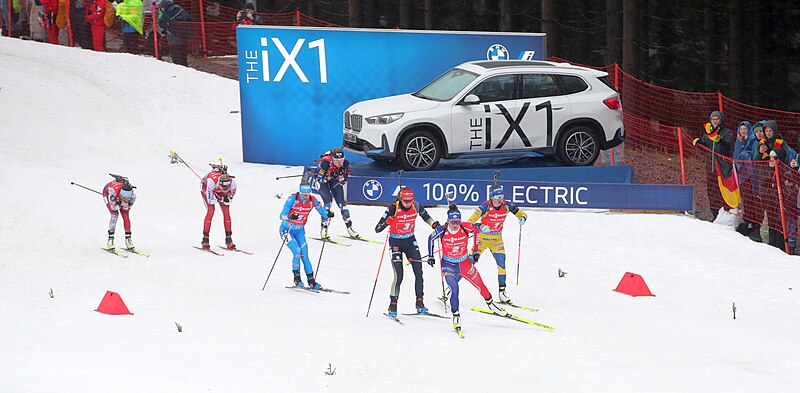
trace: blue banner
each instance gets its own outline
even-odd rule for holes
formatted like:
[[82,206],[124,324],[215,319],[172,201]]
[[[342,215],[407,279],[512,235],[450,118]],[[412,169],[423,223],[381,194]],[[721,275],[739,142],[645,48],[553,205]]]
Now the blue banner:
[[247,26],[239,26],[237,36],[242,128],[243,158],[247,162],[293,165],[304,165],[331,148],[342,145],[342,123],[344,110],[355,102],[416,91],[452,67],[467,61],[489,59],[515,59],[544,60],[544,34],[514,33],[420,31]]
[[[504,197],[521,207],[578,208],[642,210],[694,211],[694,186],[634,184],[572,183],[501,181],[497,183],[504,187]],[[423,204],[438,205],[446,205],[449,199],[460,205],[477,205],[489,199],[490,181],[402,178],[402,184],[414,190],[416,200]],[[397,178],[350,176],[347,185],[347,203],[392,203],[396,198],[399,188]]]

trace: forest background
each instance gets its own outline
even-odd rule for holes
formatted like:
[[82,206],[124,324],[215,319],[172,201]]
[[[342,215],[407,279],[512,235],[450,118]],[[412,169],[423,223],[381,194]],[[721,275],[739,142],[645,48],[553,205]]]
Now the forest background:
[[[479,31],[541,32],[547,34],[547,55],[559,57],[577,63],[596,66],[617,63],[627,74],[656,85],[683,91],[720,92],[735,100],[757,106],[792,111],[800,111],[800,11],[796,1],[783,0],[773,1],[745,0],[712,1],[708,0],[560,0],[523,1],[519,0],[246,0],[255,3],[259,12],[286,12],[298,9],[309,16],[348,27]],[[223,0],[219,4],[235,8],[243,8],[244,0]]]

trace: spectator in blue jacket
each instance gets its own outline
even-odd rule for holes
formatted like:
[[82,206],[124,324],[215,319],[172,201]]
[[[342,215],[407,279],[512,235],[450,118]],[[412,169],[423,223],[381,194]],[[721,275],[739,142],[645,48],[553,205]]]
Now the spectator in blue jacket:
[[747,161],[753,161],[759,144],[750,122],[746,121],[741,121],[737,127],[733,158],[736,160],[737,177],[740,190],[744,204],[743,222],[737,227],[736,231],[748,237],[752,240],[760,242],[760,223],[759,218],[763,220],[763,210],[759,216],[758,211],[759,200],[755,190],[757,189],[756,182],[756,169],[753,164]]

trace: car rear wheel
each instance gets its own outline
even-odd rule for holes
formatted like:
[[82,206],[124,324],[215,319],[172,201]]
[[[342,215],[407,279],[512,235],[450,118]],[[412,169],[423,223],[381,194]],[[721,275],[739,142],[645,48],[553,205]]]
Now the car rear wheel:
[[590,128],[583,126],[577,126],[568,130],[566,134],[561,138],[558,146],[557,153],[558,158],[563,164],[571,166],[588,166],[594,164],[599,155],[600,149],[600,140]]
[[404,169],[409,170],[423,171],[431,169],[438,163],[442,156],[443,151],[439,140],[429,132],[424,130],[414,131],[403,137],[398,147],[397,156],[399,162]]

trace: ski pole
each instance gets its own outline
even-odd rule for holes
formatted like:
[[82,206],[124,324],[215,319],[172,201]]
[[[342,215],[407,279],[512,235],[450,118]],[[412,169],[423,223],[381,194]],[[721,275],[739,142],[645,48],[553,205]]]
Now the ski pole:
[[519,286],[519,277],[520,263],[521,247],[522,227],[521,225],[519,229],[518,246],[518,256],[517,267],[516,282],[516,286]]
[[[440,263],[440,275],[442,286],[442,296],[444,304],[445,312],[445,314],[449,312],[449,307],[447,295],[445,289],[445,282],[443,270],[443,265],[441,261],[441,255],[439,251],[437,251],[437,254],[439,254]],[[441,245],[439,249],[440,251],[441,249]],[[441,239],[440,242],[441,244]]]
[[176,158],[188,168],[189,168],[191,172],[195,174],[198,178],[202,180],[202,177],[197,174],[189,165],[189,164],[184,161],[178,154],[177,152],[173,152]]
[[[327,243],[327,239],[326,241],[323,241],[323,245],[322,245],[318,261],[318,263],[315,270],[314,271],[314,277],[317,278],[318,278],[318,274],[319,268],[321,261],[322,256],[324,251],[325,245]],[[329,224],[330,218],[328,218],[328,226]]]
[[298,175],[295,175],[279,176],[275,178],[277,180],[289,178],[301,177],[304,175],[302,174]]
[[74,182],[69,183],[72,185],[74,185],[80,187],[92,192],[96,193],[100,195],[102,195],[102,193],[90,188],[84,186]]
[[283,238],[283,241],[276,256],[275,260],[273,263],[272,267],[269,272],[267,279],[266,279],[264,284],[262,287],[262,291],[264,290],[269,279],[272,273],[284,245],[287,243],[289,235],[289,231],[292,227],[290,226]]
[[389,233],[387,233],[382,252],[380,260],[378,269],[376,274],[376,278],[374,283],[372,292],[369,303],[367,312],[365,317],[368,317],[371,306],[376,288],[378,279],[385,253],[387,242],[388,244]]

